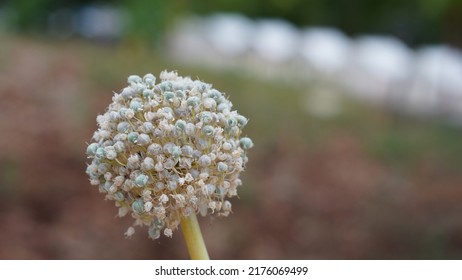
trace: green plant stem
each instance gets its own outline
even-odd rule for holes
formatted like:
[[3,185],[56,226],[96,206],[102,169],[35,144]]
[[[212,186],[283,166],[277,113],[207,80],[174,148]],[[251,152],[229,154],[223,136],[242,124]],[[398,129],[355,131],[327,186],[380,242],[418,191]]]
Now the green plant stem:
[[209,260],[209,256],[205,245],[197,218],[195,214],[190,215],[181,219],[181,226],[182,230],[188,249],[190,256],[191,260]]

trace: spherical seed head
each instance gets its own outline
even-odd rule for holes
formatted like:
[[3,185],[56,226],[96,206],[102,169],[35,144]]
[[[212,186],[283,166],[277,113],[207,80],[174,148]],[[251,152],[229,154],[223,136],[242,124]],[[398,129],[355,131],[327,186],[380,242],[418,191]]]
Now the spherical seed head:
[[[134,225],[148,225],[148,235],[154,239],[159,238],[162,233],[169,237],[178,226],[182,217],[194,214],[228,216],[231,212],[231,203],[229,199],[237,195],[237,187],[241,185],[240,174],[244,169],[247,158],[247,150],[254,146],[249,137],[240,138],[242,130],[249,120],[232,109],[232,105],[225,95],[208,84],[185,77],[178,76],[176,72],[163,71],[160,76],[160,81],[156,85],[156,77],[150,73],[143,76],[132,75],[127,78],[128,86],[115,94],[105,113],[97,118],[98,129],[93,136],[93,141],[87,147],[86,153],[92,161],[86,169],[92,185],[99,186],[99,190],[106,194],[107,199],[115,201],[120,217],[130,213],[135,220]],[[130,236],[135,232],[131,226],[125,235]]]

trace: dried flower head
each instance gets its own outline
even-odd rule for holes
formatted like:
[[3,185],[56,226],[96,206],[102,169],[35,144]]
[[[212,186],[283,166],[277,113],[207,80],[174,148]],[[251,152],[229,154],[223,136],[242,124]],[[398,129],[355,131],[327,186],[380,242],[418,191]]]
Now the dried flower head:
[[[238,176],[244,169],[247,159],[246,151],[254,145],[248,137],[240,138],[241,132],[248,120],[232,110],[232,105],[225,95],[206,83],[178,76],[176,72],[163,71],[160,75],[160,81],[157,85],[155,75],[147,74],[143,78],[133,75],[128,77],[128,86],[113,96],[111,103],[104,114],[97,117],[98,130],[93,134],[93,142],[87,146],[87,155],[93,161],[88,166],[86,172],[90,178],[91,184],[99,187],[99,191],[105,193],[107,199],[114,200],[120,217],[130,213],[135,220],[134,225],[147,225],[149,236],[154,239],[159,238],[162,232],[169,237],[178,226],[181,218],[198,213],[206,215],[211,213],[222,216],[228,216],[231,211],[231,204],[228,199],[237,195],[237,187],[242,183]],[[126,233],[127,237],[133,235],[135,229],[131,226]]]

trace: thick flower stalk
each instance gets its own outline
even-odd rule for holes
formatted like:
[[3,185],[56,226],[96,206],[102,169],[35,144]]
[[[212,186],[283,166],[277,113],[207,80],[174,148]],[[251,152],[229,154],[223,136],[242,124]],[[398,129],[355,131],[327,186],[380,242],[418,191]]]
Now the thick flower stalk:
[[[93,134],[93,142],[87,146],[87,155],[92,160],[87,169],[91,184],[99,187],[99,191],[106,194],[107,199],[115,201],[115,205],[119,208],[118,215],[122,217],[130,213],[135,220],[134,226],[147,225],[150,238],[157,239],[162,233],[170,238],[181,221],[198,213],[202,215],[213,214],[227,217],[231,211],[231,203],[229,199],[237,195],[237,188],[241,185],[240,174],[244,169],[247,159],[246,151],[254,145],[248,137],[241,138],[242,129],[247,123],[248,119],[232,110],[232,105],[225,95],[206,83],[178,76],[176,72],[165,72],[160,73],[160,82],[156,85],[156,77],[149,73],[142,78],[135,75],[128,77],[128,86],[119,93],[115,93],[109,106],[104,114],[97,117],[98,130]],[[125,234],[130,237],[136,230],[131,225]]]

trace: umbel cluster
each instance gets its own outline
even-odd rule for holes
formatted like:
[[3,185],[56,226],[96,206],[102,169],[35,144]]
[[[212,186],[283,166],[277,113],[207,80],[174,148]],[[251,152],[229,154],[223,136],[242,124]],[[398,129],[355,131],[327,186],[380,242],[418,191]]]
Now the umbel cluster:
[[[231,203],[228,199],[237,195],[237,187],[241,185],[239,175],[244,169],[247,159],[246,151],[253,146],[251,139],[241,136],[242,129],[248,122],[247,118],[232,110],[232,104],[223,93],[213,88],[210,84],[177,75],[177,73],[164,71],[160,75],[160,81],[156,84],[156,77],[150,73],[142,77],[134,75],[128,77],[128,85],[119,93],[115,93],[105,113],[97,117],[98,128],[87,148],[87,154],[91,161],[86,170],[92,185],[98,186],[100,192],[105,193],[107,199],[115,201],[115,205],[119,207],[118,216],[122,217],[130,213],[135,220],[134,225],[147,225],[149,236],[154,239],[160,238],[161,232],[170,237],[180,223],[181,218],[198,213],[204,216],[211,213],[227,217],[231,211]],[[129,227],[125,235],[130,236],[135,232],[133,227]]]

